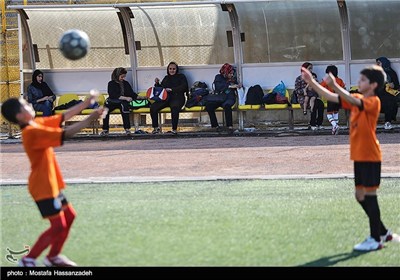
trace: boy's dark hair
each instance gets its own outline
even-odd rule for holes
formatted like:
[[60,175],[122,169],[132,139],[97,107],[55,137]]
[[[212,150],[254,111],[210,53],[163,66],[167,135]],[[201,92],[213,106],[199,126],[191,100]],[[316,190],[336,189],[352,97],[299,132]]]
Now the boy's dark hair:
[[10,98],[3,103],[1,107],[1,112],[5,119],[13,123],[18,124],[18,119],[17,121],[16,115],[21,112],[21,108],[22,106],[20,102],[17,98]]
[[381,90],[383,90],[386,79],[386,74],[381,66],[373,65],[365,68],[359,73],[365,76],[369,79],[370,83],[372,83],[376,82],[377,86],[374,91],[376,96]]
[[338,75],[338,68],[334,65],[330,65],[328,66],[327,67],[325,73],[328,74],[328,73],[332,73],[333,76],[337,77]]

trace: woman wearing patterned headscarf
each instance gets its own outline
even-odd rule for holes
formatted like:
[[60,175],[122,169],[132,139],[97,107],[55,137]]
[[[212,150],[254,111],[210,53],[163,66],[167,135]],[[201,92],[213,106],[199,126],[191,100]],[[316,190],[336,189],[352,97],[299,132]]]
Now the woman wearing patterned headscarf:
[[393,129],[391,122],[396,121],[396,117],[398,109],[397,101],[396,96],[388,92],[397,93],[400,89],[399,80],[397,75],[395,71],[391,68],[391,64],[389,60],[385,57],[380,57],[376,59],[376,64],[383,68],[387,76],[386,90],[380,92],[378,95],[381,101],[381,112],[385,114],[385,122],[384,129]]
[[129,104],[132,100],[136,100],[138,96],[133,90],[130,84],[125,79],[127,72],[125,68],[119,67],[114,69],[111,76],[111,80],[108,84],[108,93],[109,97],[106,102],[105,106],[109,109],[107,114],[103,121],[103,130],[100,135],[103,136],[107,136],[109,133],[109,117],[111,112],[116,109],[120,109],[123,122],[123,126],[125,130],[126,135],[131,135],[130,129],[131,127],[129,117],[130,111]]
[[235,70],[233,66],[227,63],[225,63],[220,69],[219,74],[216,75],[214,81],[214,88],[215,92],[225,92],[227,95],[226,99],[223,103],[217,102],[206,102],[206,109],[209,115],[211,123],[212,128],[220,129],[216,115],[215,111],[218,107],[222,107],[224,110],[227,128],[231,131],[233,130],[233,126],[232,107],[236,102],[236,89],[243,87],[237,81],[235,75]]
[[27,94],[28,98],[28,102],[32,104],[35,111],[43,112],[43,116],[48,116],[52,115],[53,103],[56,99],[56,97],[50,88],[44,80],[43,76],[43,72],[39,70],[34,70],[32,77],[32,83],[28,86],[28,90]]

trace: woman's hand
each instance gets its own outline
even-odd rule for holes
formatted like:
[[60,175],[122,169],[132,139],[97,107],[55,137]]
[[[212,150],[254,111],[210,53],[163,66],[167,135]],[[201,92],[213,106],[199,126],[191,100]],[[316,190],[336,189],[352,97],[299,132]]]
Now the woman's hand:
[[160,81],[158,77],[155,78],[155,82],[157,85]]
[[131,102],[133,99],[130,97],[124,96],[120,96],[119,98],[120,100],[124,100],[128,102]]
[[170,88],[166,88],[164,89],[168,92],[172,92],[172,89]]

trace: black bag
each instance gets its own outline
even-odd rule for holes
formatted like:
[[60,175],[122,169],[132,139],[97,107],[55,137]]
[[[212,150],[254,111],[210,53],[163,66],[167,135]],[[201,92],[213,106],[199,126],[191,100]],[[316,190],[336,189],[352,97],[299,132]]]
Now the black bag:
[[217,92],[209,93],[209,94],[205,96],[206,100],[206,102],[221,103],[225,102],[227,98],[227,94],[223,91],[219,92]]
[[274,92],[270,92],[272,93],[269,93],[263,96],[263,103],[266,104],[275,104],[276,102],[276,93]]
[[72,100],[68,102],[68,103],[60,105],[54,108],[54,110],[65,110],[70,108],[84,101],[80,100]]
[[248,90],[245,103],[247,105],[259,105],[263,103],[263,99],[264,93],[260,85],[253,85],[255,86],[251,86]]

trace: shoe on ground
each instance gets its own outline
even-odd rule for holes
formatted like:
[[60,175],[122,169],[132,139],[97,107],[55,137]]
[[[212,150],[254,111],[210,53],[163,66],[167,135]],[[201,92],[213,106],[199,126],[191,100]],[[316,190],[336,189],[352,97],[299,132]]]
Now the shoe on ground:
[[137,130],[133,133],[138,134],[147,134],[147,132],[139,129],[140,130]]
[[212,131],[213,130],[217,132],[221,132],[222,130],[223,129],[219,126],[215,127],[212,127]]
[[338,135],[340,127],[337,125],[332,129],[332,135]]
[[50,257],[46,256],[43,262],[44,262],[44,265],[48,267],[76,267],[77,265],[76,263],[70,260],[66,257],[62,255],[56,255],[58,256]]
[[316,126],[311,126],[311,130],[314,131],[315,131],[319,128]]
[[125,130],[125,135],[130,136],[131,135],[131,131],[128,129]]
[[157,127],[153,129],[152,134],[157,134],[161,132],[161,129],[158,127]]
[[354,246],[354,250],[357,251],[361,251],[366,252],[378,250],[382,248],[383,248],[383,246],[381,242],[377,242],[374,238],[370,237],[367,238],[367,239],[360,243]]
[[177,130],[171,130],[171,132],[173,135],[177,135],[178,134]]
[[36,264],[36,259],[32,258],[24,257],[19,260],[18,265],[20,267],[34,267],[38,266]]
[[381,235],[381,242],[388,242],[392,240],[393,238],[393,234],[391,230],[389,229],[388,229],[386,234],[385,235]]
[[384,125],[384,129],[386,130],[390,130],[394,128],[393,127],[391,123],[390,122],[386,122]]
[[100,134],[100,136],[104,136],[102,137],[107,136],[109,135],[109,131],[107,130],[103,130]]

